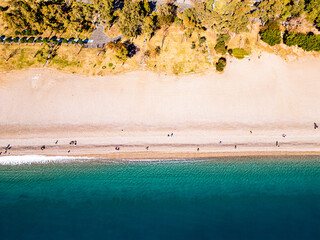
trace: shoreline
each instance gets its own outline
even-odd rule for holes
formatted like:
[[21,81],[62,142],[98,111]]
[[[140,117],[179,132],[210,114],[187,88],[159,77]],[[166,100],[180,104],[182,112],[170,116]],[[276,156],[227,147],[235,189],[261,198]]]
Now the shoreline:
[[[189,161],[187,162],[208,161],[228,161],[239,160],[239,158],[245,158],[246,161],[256,160],[257,162],[266,160],[266,158],[270,157],[269,161],[295,161],[292,157],[320,157],[320,151],[315,152],[309,151],[271,151],[269,152],[221,152],[193,153],[165,153],[153,152],[146,153],[142,152],[122,153],[109,154],[99,155],[95,154],[91,155],[71,155],[67,156],[53,155],[14,155],[0,156],[0,168],[3,166],[26,165],[34,164],[38,165],[47,164],[70,164],[77,163],[81,164],[104,163],[119,163],[128,162],[132,163],[139,162],[182,162]],[[313,159],[307,158],[306,162],[315,160]],[[275,158],[283,157],[280,159],[275,159]],[[249,158],[255,158],[253,159],[247,159]],[[265,159],[258,159],[263,158]]]

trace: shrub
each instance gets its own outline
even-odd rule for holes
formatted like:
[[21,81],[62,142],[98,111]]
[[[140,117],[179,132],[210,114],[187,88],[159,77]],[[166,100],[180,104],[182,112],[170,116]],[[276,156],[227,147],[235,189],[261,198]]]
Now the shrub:
[[281,33],[280,28],[277,22],[273,21],[268,21],[261,31],[260,32],[261,40],[267,43],[271,46],[274,46],[281,43]]
[[128,57],[128,53],[129,53],[127,48],[125,44],[121,42],[116,42],[118,43],[112,42],[108,42],[107,45],[107,47],[111,49],[115,53],[115,57],[122,62],[124,62],[126,61]]
[[75,44],[74,38],[70,38],[69,41],[71,44]]
[[5,42],[10,43],[14,40],[10,37],[9,37],[5,39]]
[[150,57],[153,58],[154,58],[160,55],[161,50],[160,46],[156,46],[155,48],[150,51]]
[[31,35],[38,35],[40,33],[36,30],[32,30],[31,33]]
[[78,44],[82,46],[84,44],[83,40],[80,39],[78,42]]
[[1,44],[3,41],[3,39],[1,37],[0,40]]
[[33,43],[34,42],[34,38],[32,37],[31,36],[28,40],[28,43]]
[[226,66],[226,62],[227,63],[225,58],[221,57],[218,61],[217,63],[216,61],[216,70],[220,72],[222,72]]
[[17,36],[21,34],[19,30],[18,32],[16,29],[15,34]]
[[227,51],[227,47],[225,43],[226,42],[219,40],[221,41],[218,41],[214,48],[216,52],[217,53],[223,55],[225,55]]
[[106,69],[106,66],[102,66],[102,69]]
[[191,49],[195,49],[196,47],[196,45],[194,41],[192,41],[191,45]]
[[34,42],[38,43],[42,43],[44,41],[40,38],[39,38]]
[[113,63],[109,63],[108,66],[111,67],[113,66]]
[[62,43],[67,44],[68,43],[67,39],[63,39],[62,42]]
[[229,42],[231,38],[229,34],[223,34],[219,35],[219,36],[217,40],[217,42],[221,41],[225,41],[223,42],[228,43]]
[[248,54],[250,53],[241,48],[236,48],[232,50],[232,55],[237,58],[239,59],[243,59],[246,55],[250,55]]
[[27,41],[26,37],[20,39],[20,43],[26,43]]
[[232,49],[228,49],[229,56],[230,54],[232,57],[233,53],[233,50]]
[[13,39],[14,44],[15,43],[18,43],[19,42],[19,38],[17,37]]
[[151,50],[150,52],[150,50],[146,50],[144,53],[145,58],[146,57],[150,57]]
[[21,35],[25,36],[26,34],[27,36],[27,31],[25,30],[24,29],[21,33]]
[[199,47],[203,47],[201,46],[205,43],[206,39],[204,36],[198,36],[199,43]]
[[177,17],[175,17],[174,23],[176,27],[182,27],[183,25],[183,20]]
[[43,39],[43,43],[48,43],[49,42],[49,38],[46,37]]
[[32,34],[31,30],[26,30],[26,35],[32,35]]

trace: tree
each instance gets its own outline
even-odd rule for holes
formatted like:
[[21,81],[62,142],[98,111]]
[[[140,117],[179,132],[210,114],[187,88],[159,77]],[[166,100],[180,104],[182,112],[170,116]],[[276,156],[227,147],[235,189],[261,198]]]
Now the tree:
[[222,34],[218,37],[217,42],[214,48],[216,52],[217,53],[223,55],[225,55],[227,51],[227,48],[226,43],[230,40],[230,36],[227,34]]
[[142,29],[141,31],[144,15],[143,17],[144,12],[142,7],[144,6],[140,3],[141,2],[135,1],[125,0],[123,9],[120,11],[118,25],[122,34],[126,37],[132,38],[136,37],[141,34]]
[[212,16],[213,26],[219,33],[239,33],[248,31],[247,26],[249,22],[249,18],[251,17],[250,10],[252,3],[250,0],[234,0],[220,7],[215,9]]
[[120,42],[114,43],[116,42],[109,42],[107,45],[107,47],[111,49],[115,54],[115,57],[120,61],[124,63],[128,58],[128,51],[126,45],[124,43]]
[[267,23],[260,32],[261,40],[267,43],[271,46],[282,43],[281,42],[281,33],[280,28],[277,22],[273,21],[268,21]]
[[164,4],[159,4],[157,5],[158,15],[158,21],[161,27],[162,26],[167,25],[167,26],[173,23],[175,19],[176,15],[176,7],[174,4],[170,3],[166,3]]
[[153,15],[145,17],[142,28],[142,31],[148,39],[149,41],[153,35],[155,30],[156,30],[156,17]]
[[115,19],[114,13],[115,11],[114,3],[115,5],[115,0],[94,0],[94,6],[95,8],[100,14],[101,19],[106,22],[107,26],[110,27],[111,27]]
[[309,20],[315,24],[319,29],[320,27],[320,1],[318,0],[308,0],[310,1],[306,1],[306,9],[307,15]]
[[222,72],[226,66],[227,63],[225,58],[221,57],[216,63],[216,69],[217,71]]
[[271,0],[267,1],[262,1],[258,3],[257,4],[258,11],[254,11],[254,16],[261,19],[264,23],[271,19],[272,20],[278,19],[284,16],[285,16],[285,19],[289,17],[291,15],[290,12],[291,2],[293,1],[287,0]]

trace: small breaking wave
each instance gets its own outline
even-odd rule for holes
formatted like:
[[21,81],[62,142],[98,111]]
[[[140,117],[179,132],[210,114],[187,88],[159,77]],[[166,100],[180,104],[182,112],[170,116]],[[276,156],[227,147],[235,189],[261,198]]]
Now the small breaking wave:
[[23,155],[21,156],[4,156],[0,157],[0,165],[14,165],[31,164],[35,163],[36,164],[54,163],[58,162],[60,163],[73,162],[89,160],[91,158],[85,157],[81,157],[61,156],[53,156],[33,155]]

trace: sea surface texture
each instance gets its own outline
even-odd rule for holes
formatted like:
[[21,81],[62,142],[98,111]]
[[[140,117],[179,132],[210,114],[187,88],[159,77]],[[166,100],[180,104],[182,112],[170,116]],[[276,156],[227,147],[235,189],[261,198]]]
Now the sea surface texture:
[[0,166],[0,239],[33,239],[183,239],[320,239],[320,157],[279,157],[277,158],[225,158],[219,159],[157,162],[63,163]]

